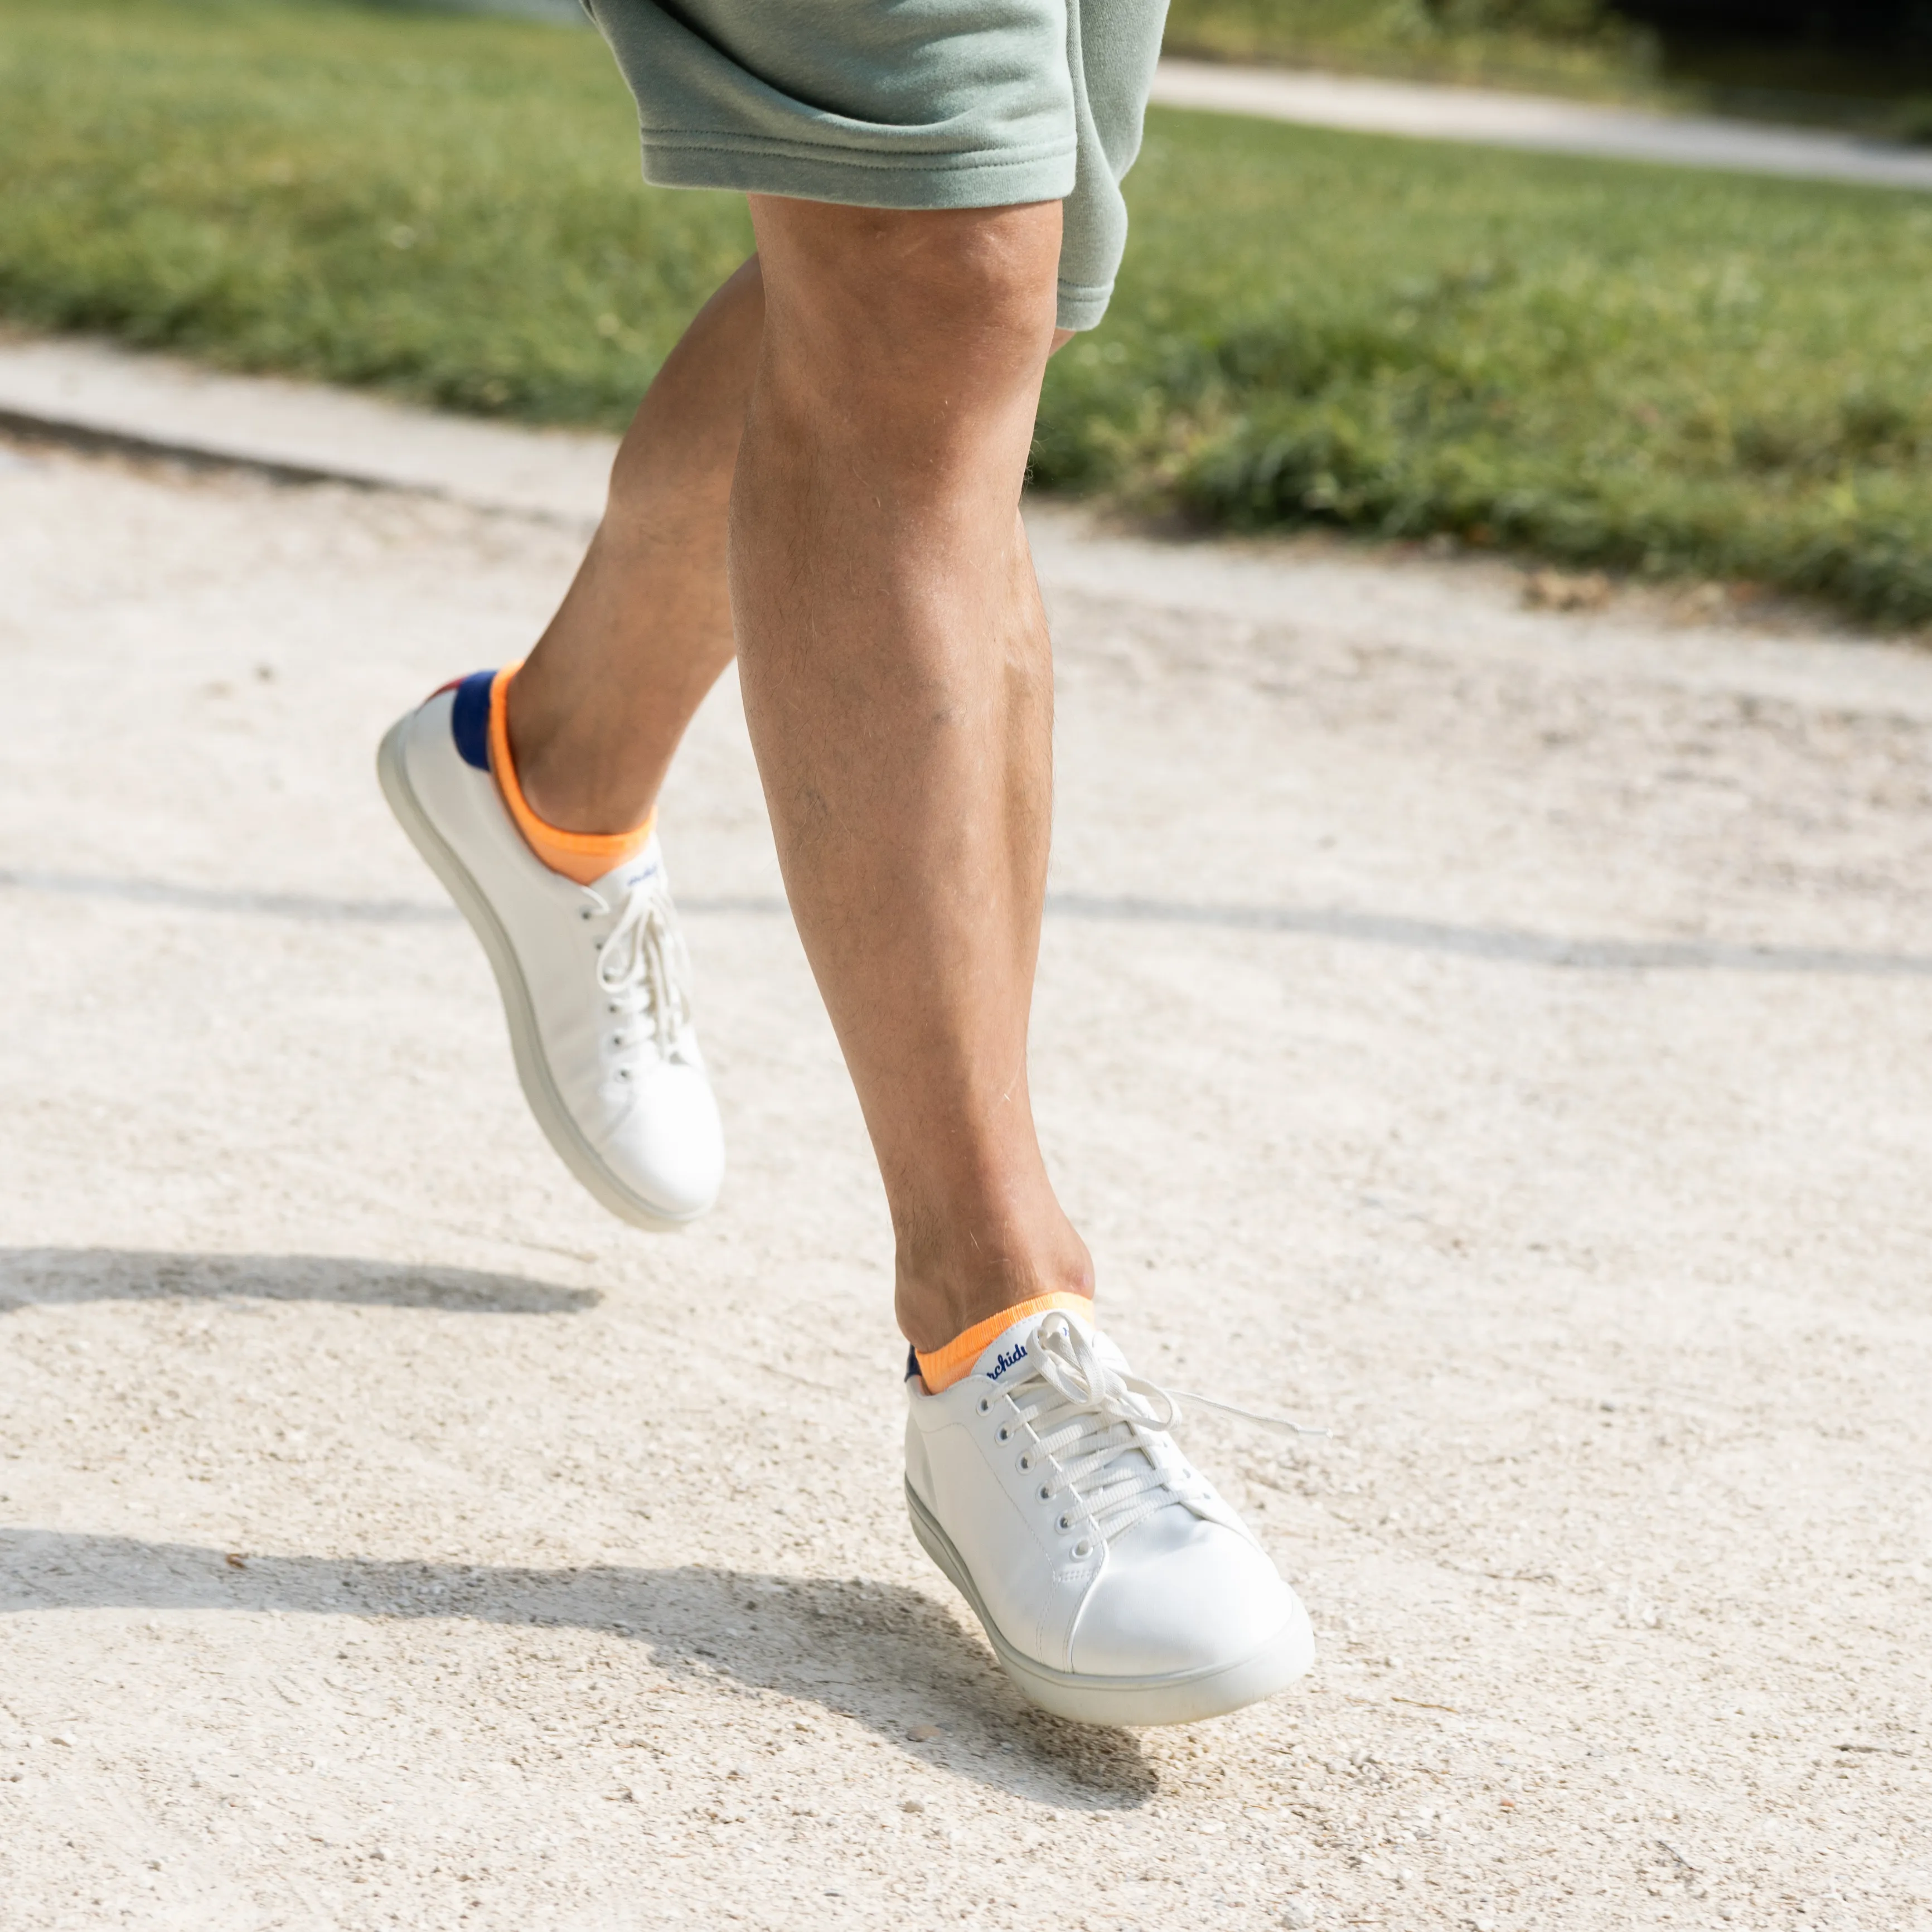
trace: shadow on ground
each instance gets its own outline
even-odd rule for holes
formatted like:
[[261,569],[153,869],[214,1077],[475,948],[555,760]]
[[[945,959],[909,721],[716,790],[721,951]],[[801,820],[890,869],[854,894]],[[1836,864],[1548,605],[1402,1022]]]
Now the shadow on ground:
[[[1306,937],[1511,963],[1594,972],[1712,971],[1912,978],[1932,977],[1932,955],[1703,939],[1594,938],[1442,922],[1346,908],[1189,902],[1054,891],[1045,902],[1048,920],[1196,928]],[[0,869],[0,887],[53,895],[149,904],[182,910],[328,922],[453,925],[458,916],[453,908],[424,902],[362,899],[185,885],[148,880]],[[788,902],[770,896],[679,897],[685,913],[789,917]]]
[[598,1292],[455,1268],[411,1265],[350,1257],[208,1254],[52,1248],[0,1249],[0,1316],[23,1306],[161,1299],[297,1300],[488,1313],[565,1314],[585,1312],[602,1300]]
[[1032,1711],[1012,1690],[982,1641],[938,1602],[898,1584],[742,1572],[701,1564],[656,1570],[610,1565],[562,1570],[257,1554],[111,1535],[0,1528],[0,1614],[100,1609],[290,1612],[390,1619],[446,1619],[594,1630],[643,1644],[660,1671],[774,1691],[856,1719],[911,1756],[964,1778],[1063,1808],[1104,1809],[1136,1806],[1154,1795],[1159,1776],[1130,1733],[1067,1724]]

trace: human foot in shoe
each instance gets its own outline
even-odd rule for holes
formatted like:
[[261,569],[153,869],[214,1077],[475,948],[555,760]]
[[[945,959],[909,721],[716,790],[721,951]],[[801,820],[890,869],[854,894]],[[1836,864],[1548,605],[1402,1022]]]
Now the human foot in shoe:
[[1312,1632],[1304,1608],[1232,1509],[1182,1456],[1168,1432],[1175,1406],[1160,1390],[1131,1373],[1120,1354],[1076,1307],[1031,1314],[988,1343],[970,1372],[935,1394],[909,1373],[906,1493],[914,1528],[922,1545],[972,1606],[1005,1669],[1024,1695],[1049,1712],[1078,1721],[1125,1726],[1192,1722],[1270,1696],[1304,1673],[1313,1659]]
[[[480,672],[440,692],[390,728],[378,753],[379,778],[394,815],[476,932],[496,976],[522,1089],[541,1128],[573,1174],[604,1207],[634,1225],[657,1228],[690,1221],[713,1204],[724,1172],[722,1126],[691,1022],[688,964],[654,830],[608,870],[582,884],[540,860],[514,819],[491,766],[508,759],[494,673]],[[594,854],[604,842],[577,836],[574,847]]]

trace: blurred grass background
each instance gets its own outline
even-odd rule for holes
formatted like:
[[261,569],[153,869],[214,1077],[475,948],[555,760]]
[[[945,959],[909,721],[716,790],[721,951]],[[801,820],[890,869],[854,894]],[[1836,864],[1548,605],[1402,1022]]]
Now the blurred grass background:
[[[1135,237],[1112,314],[1051,368],[1036,447],[1036,482],[1240,529],[1321,524],[1404,538],[1438,532],[1582,564],[1728,577],[1826,596],[1868,618],[1916,624],[1932,612],[1932,197],[1369,139],[1158,110],[1130,187]],[[98,331],[225,364],[365,384],[461,410],[617,427],[692,310],[749,248],[748,224],[734,198],[640,188],[629,100],[596,36],[532,22],[318,0],[0,0],[0,313],[33,328]]]
[[1658,91],[1660,47],[1656,35],[1610,11],[1600,0],[1172,0],[1166,42],[1169,51],[1214,58],[1267,62],[1400,78],[1552,88],[1586,96],[1646,97]]
[[698,305],[750,250],[749,222],[731,197],[642,190],[631,100],[597,36],[524,20],[300,0],[0,0],[0,312],[35,326],[105,332],[136,344],[185,350],[236,368],[285,370],[331,381],[378,385],[440,405],[549,420],[618,423]]
[[[1833,126],[1880,137],[1932,142],[1932,10],[1912,0],[1861,0],[1861,4],[1825,10],[1806,0],[1172,0],[1166,42],[1169,52],[1385,77],[1555,92],[1582,98]],[[461,4],[556,4],[556,0],[460,0]]]

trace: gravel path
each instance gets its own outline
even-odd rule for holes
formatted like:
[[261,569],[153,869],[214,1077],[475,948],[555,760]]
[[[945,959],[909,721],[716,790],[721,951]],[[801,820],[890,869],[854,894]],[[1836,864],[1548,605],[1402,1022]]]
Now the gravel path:
[[1527,610],[1510,572],[1315,548],[1169,550],[1036,518],[1061,654],[1058,842],[1037,1018],[1037,1092],[1054,1165],[1097,1253],[1109,1322],[1150,1373],[1334,1428],[1302,1446],[1208,1416],[1188,1430],[1310,1600],[1323,1648],[1304,1688],[1192,1732],[1083,1732],[1024,1709],[902,1520],[886,1228],[858,1118],[784,907],[734,688],[720,689],[674,778],[666,817],[734,1160],[720,1210],[682,1238],[634,1235],[578,1194],[522,1111],[484,962],[383,812],[370,766],[380,727],[445,676],[520,650],[567,577],[578,538],[558,522],[389,491],[292,485],[22,447],[0,452],[0,652],[9,695],[0,874],[0,1924],[24,1928],[854,1927],[1919,1928],[1931,1916],[1932,1443],[1932,658],[1622,595],[1589,615]]

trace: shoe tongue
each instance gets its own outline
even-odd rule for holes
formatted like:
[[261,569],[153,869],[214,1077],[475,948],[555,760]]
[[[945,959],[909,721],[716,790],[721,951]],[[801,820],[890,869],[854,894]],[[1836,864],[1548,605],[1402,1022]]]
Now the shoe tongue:
[[662,862],[659,842],[654,831],[643,846],[594,882],[592,888],[614,905],[620,904],[631,890],[662,870]]
[[1092,1319],[1074,1309],[1042,1310],[1022,1317],[1000,1333],[982,1352],[971,1372],[1003,1387],[1024,1380],[1030,1371],[1034,1336],[1041,1324],[1054,1312],[1062,1313],[1090,1342],[1096,1339]]

